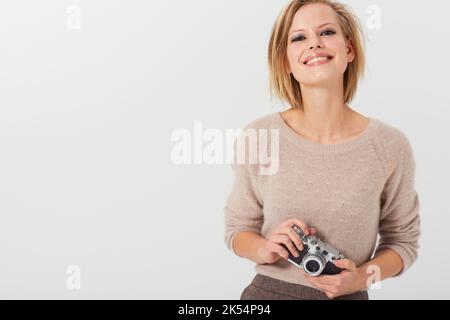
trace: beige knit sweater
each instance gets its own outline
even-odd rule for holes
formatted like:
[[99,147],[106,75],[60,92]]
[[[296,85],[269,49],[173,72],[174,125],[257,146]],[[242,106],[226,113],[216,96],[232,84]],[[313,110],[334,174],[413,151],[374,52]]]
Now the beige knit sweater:
[[[415,188],[415,161],[411,146],[406,136],[399,130],[374,118],[370,118],[369,127],[359,135],[338,144],[318,144],[305,139],[290,128],[278,112],[257,119],[243,129],[266,129],[270,132],[278,132],[279,155],[270,160],[278,159],[278,169],[276,174],[261,174],[261,168],[269,164],[233,163],[234,182],[224,208],[225,222],[225,244],[237,256],[232,245],[235,236],[242,231],[255,231],[266,237],[272,229],[291,217],[301,219],[310,227],[316,228],[318,236],[335,247],[359,265],[372,258],[375,253],[384,248],[391,248],[400,255],[404,263],[403,273],[417,258],[418,241],[420,234],[419,200]],[[257,264],[254,269],[257,273],[288,282],[310,286],[297,267],[282,258],[273,264]],[[270,156],[275,141],[268,133],[269,141],[265,150]]]

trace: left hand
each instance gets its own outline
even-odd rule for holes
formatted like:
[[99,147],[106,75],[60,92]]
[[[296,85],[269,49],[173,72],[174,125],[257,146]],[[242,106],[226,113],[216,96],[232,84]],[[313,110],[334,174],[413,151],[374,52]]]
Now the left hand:
[[344,269],[339,275],[325,275],[313,277],[306,274],[304,270],[302,270],[305,277],[312,285],[326,294],[328,298],[333,299],[340,296],[350,294],[361,290],[365,288],[365,283],[364,276],[353,261],[349,259],[342,259],[334,261],[334,264],[338,267]]

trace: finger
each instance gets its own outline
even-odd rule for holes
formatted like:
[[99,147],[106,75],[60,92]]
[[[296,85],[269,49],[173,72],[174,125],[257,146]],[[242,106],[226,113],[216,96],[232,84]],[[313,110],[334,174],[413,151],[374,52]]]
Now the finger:
[[318,283],[326,285],[337,286],[341,281],[341,276],[339,275],[324,275],[313,277],[306,275],[306,277],[313,278],[313,282],[314,281]]
[[272,242],[270,242],[268,246],[270,252],[272,252],[276,253],[286,260],[288,260],[289,254],[287,250],[285,249],[280,245],[276,244]]
[[324,291],[324,292],[328,298],[332,300],[338,297],[339,295],[337,293],[326,291]]
[[282,227],[281,226],[276,228],[271,236],[272,238],[278,235],[282,235],[287,237],[294,243],[296,248],[300,251],[304,249],[302,240],[301,239],[299,235],[291,228],[286,226]]
[[338,259],[340,260],[335,260],[334,263],[337,267],[348,270],[356,270],[356,263],[349,259]]
[[316,234],[316,229],[311,227],[309,227],[308,230],[309,234],[314,235]]
[[311,283],[313,286],[321,291],[326,292],[328,292],[332,293],[336,291],[336,289],[334,286],[326,284],[321,283],[315,280],[314,277],[305,277],[309,283]]
[[337,285],[341,282],[341,276],[340,274],[336,275],[324,275],[314,276],[314,277],[306,273],[304,269],[302,269],[302,271],[306,279],[310,279],[312,281],[326,285],[336,286]]
[[271,239],[273,241],[276,243],[280,244],[284,244],[294,256],[298,257],[299,255],[299,253],[294,244],[290,239],[289,236],[282,234],[277,234],[279,235],[272,236]]
[[299,251],[303,251],[304,247],[303,248],[303,243],[299,235],[291,228],[286,226],[287,227],[283,227],[281,231],[288,235],[292,242],[294,242]]
[[291,228],[293,224],[295,224],[300,227],[305,234],[305,235],[309,235],[309,231],[307,226],[304,222],[300,220],[295,218],[292,218],[279,225],[283,227],[286,226],[287,226]]

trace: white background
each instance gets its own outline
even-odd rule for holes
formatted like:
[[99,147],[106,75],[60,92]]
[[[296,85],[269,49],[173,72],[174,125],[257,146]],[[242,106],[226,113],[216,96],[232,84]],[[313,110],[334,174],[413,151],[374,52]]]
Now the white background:
[[[268,96],[266,53],[271,29],[276,17],[287,1],[185,0],[102,0],[42,1],[5,0],[0,3],[0,298],[79,299],[105,298],[170,299],[237,299],[254,276],[253,263],[235,256],[225,247],[223,209],[233,179],[229,165],[174,165],[171,160],[172,131],[182,128],[192,131],[194,120],[200,120],[205,128],[238,129],[257,117],[285,108]],[[421,201],[422,235],[418,260],[404,276],[383,282],[382,289],[370,293],[372,299],[450,298],[449,211],[449,106],[448,74],[450,70],[448,15],[450,4],[445,0],[413,1],[354,1],[343,1],[352,7],[366,28],[368,67],[356,98],[350,105],[359,112],[379,119],[404,131],[413,146],[417,164],[416,187]],[[81,290],[69,290],[67,269],[71,264],[81,267]],[[73,4],[81,10],[80,30],[68,28],[68,8]],[[367,28],[371,4],[380,8],[381,29]]]

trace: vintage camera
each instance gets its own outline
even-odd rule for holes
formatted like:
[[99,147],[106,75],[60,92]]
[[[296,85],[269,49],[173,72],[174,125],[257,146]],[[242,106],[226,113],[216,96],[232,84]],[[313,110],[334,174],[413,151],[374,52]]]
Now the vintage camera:
[[330,245],[322,241],[313,235],[305,236],[303,230],[295,224],[291,226],[300,237],[305,249],[299,252],[299,257],[293,256],[291,252],[283,245],[288,251],[289,255],[288,261],[300,268],[304,269],[307,274],[311,276],[317,276],[322,274],[327,275],[333,275],[338,274],[344,270],[334,265],[333,261],[346,258],[339,251]]

